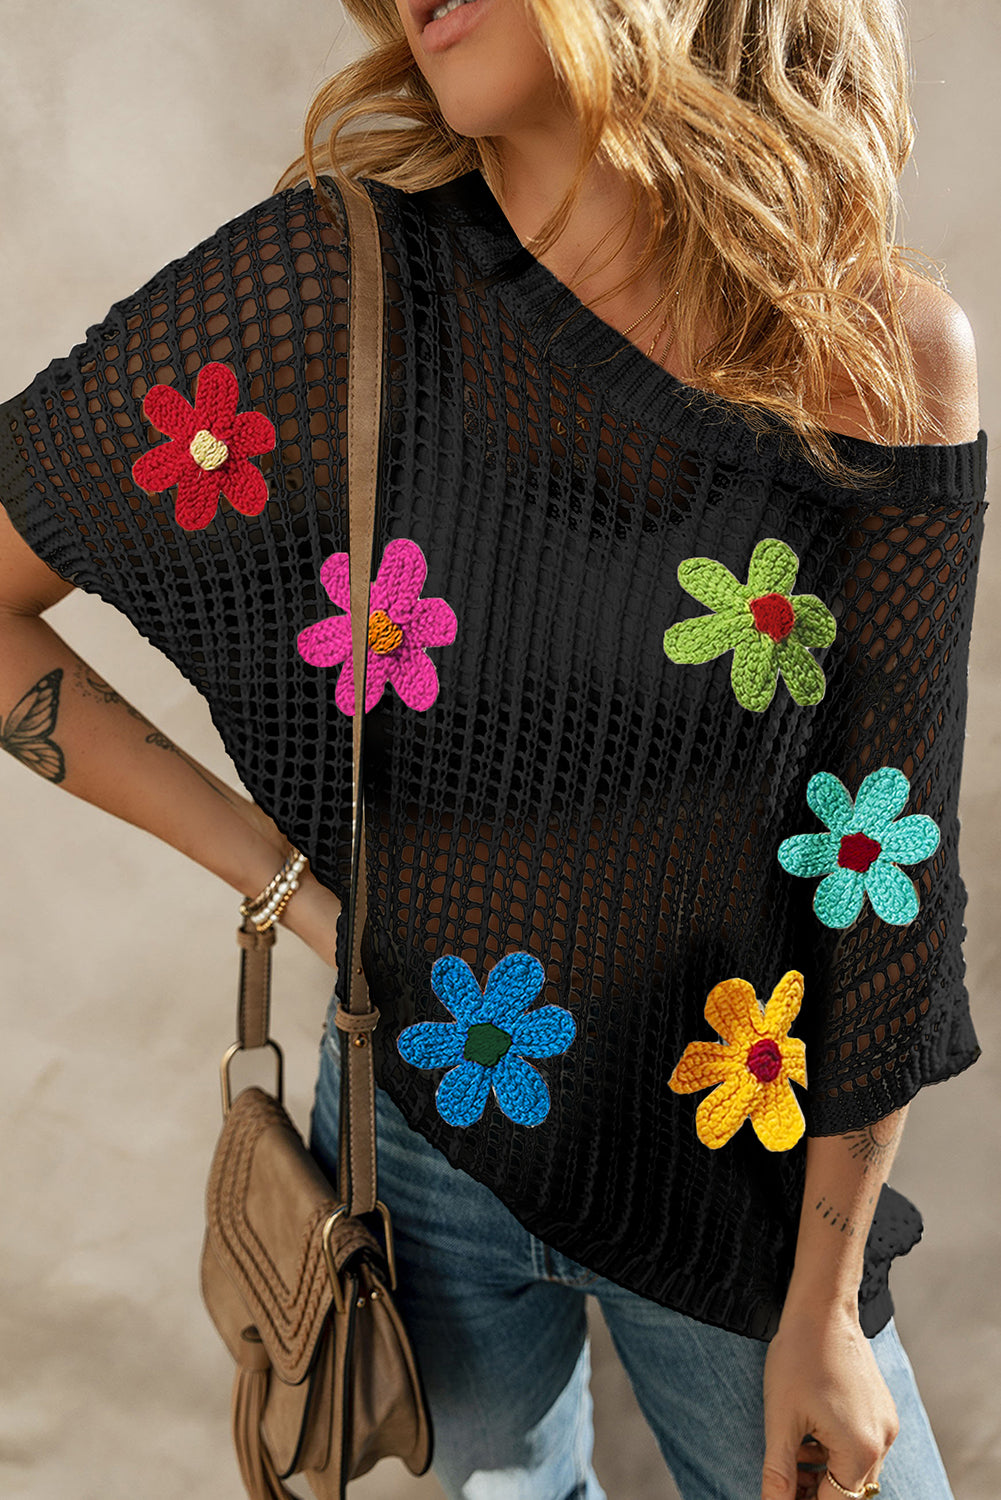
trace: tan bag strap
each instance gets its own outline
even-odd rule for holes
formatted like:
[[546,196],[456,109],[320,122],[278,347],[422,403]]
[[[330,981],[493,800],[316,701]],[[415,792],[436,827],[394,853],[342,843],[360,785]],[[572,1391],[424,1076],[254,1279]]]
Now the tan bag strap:
[[241,951],[238,999],[237,1040],[240,1049],[254,1049],[264,1047],[269,1040],[271,964],[271,952],[276,937],[273,926],[260,932],[248,917],[237,931],[237,940]]
[[[374,565],[375,522],[381,418],[384,301],[381,243],[375,210],[367,191],[337,174],[349,228],[350,285],[348,415],[348,475],[352,664],[356,688],[352,743],[352,861],[347,914],[348,971],[343,977],[344,1001],[334,1015],[341,1038],[342,1074],[338,1191],[350,1215],[374,1210],[377,1198],[374,1072],[371,1036],[380,1014],[372,1005],[361,960],[361,940],[367,913],[367,888],[361,766],[364,719],[364,683],[366,670],[370,581]],[[275,936],[273,927],[260,933],[247,918],[238,932],[241,960],[236,1050],[273,1045],[269,1037],[271,952]],[[331,214],[321,187],[317,196]],[[224,1105],[228,1086],[224,1059]]]
[[353,843],[348,912],[348,973],[343,980],[344,1000],[334,1016],[342,1038],[342,1086],[339,1150],[339,1192],[351,1214],[367,1213],[376,1207],[377,1186],[374,1075],[371,1033],[379,1018],[372,1005],[361,959],[361,942],[367,914],[367,873],[361,769],[364,725],[370,582],[375,566],[375,523],[381,424],[384,299],[381,241],[375,210],[366,189],[338,177],[349,228],[350,300],[348,430],[348,471],[352,652],[355,710],[353,721],[352,790]]

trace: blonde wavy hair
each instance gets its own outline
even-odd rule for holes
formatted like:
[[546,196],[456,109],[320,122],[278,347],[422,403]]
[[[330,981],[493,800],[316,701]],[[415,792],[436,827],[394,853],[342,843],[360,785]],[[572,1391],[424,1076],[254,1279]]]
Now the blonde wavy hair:
[[[901,292],[915,269],[911,252],[895,244],[899,177],[913,147],[907,42],[899,0],[522,0],[534,19],[580,126],[577,166],[568,192],[527,248],[540,257],[562,229],[593,158],[612,163],[629,183],[634,217],[645,199],[650,228],[633,272],[615,291],[667,262],[677,307],[675,344],[693,386],[738,405],[759,431],[787,424],[821,474],[840,484],[861,484],[873,478],[838,455],[823,422],[834,390],[856,393],[866,428],[891,444],[914,443],[931,422],[901,316]],[[321,85],[307,111],[304,152],[283,174],[276,191],[331,169],[417,192],[479,167],[496,197],[504,197],[500,155],[492,139],[462,137],[448,126],[412,54],[393,0],[341,0],[373,48]],[[401,125],[367,125],[372,116],[400,118]]]

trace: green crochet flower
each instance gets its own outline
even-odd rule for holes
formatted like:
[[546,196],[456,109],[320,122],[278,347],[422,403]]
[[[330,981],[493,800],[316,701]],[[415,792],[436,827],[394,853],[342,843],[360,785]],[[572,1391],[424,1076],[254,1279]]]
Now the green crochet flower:
[[800,559],[783,541],[769,537],[757,543],[751,558],[746,586],[717,560],[703,557],[688,558],[678,566],[678,579],[684,589],[713,612],[674,624],[665,632],[663,645],[666,655],[677,664],[702,664],[733,650],[731,681],[737,701],[746,708],[761,713],[771,704],[780,672],[794,701],[804,707],[817,704],[827,688],[824,672],[806,648],[829,646],[836,635],[836,620],[819,598],[810,594],[792,595]]

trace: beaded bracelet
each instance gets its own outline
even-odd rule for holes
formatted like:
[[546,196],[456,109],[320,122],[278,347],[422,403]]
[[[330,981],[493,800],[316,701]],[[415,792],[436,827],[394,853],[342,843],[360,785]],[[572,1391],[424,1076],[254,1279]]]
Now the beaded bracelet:
[[834,1478],[830,1471],[826,1470],[824,1476],[828,1482],[837,1492],[851,1500],[870,1500],[881,1492],[878,1481],[863,1482],[862,1488],[856,1491],[847,1488]]
[[255,898],[247,897],[240,906],[241,915],[253,922],[258,931],[264,931],[278,921],[299,885],[299,877],[307,865],[307,857],[293,847],[281,868],[264,889]]

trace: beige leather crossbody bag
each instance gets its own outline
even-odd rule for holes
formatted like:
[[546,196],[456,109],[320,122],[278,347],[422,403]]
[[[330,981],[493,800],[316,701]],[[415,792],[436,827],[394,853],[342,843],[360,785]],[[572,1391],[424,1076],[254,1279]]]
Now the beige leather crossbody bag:
[[[398,1455],[416,1475],[427,1471],[431,1456],[431,1427],[414,1355],[392,1296],[396,1281],[390,1213],[377,1196],[374,1082],[371,1035],[380,1015],[371,1003],[359,953],[367,906],[361,765],[369,588],[372,568],[382,379],[383,281],[378,225],[368,193],[345,180],[341,184],[350,234],[350,312],[348,449],[352,644],[356,705],[353,723],[353,849],[348,911],[350,966],[335,1019],[341,1040],[343,1094],[337,1187],[326,1179],[282,1105],[282,1054],[269,1034],[271,952],[275,929],[260,931],[246,918],[238,934],[241,952],[237,1039],[222,1061],[224,1123],[210,1171],[201,1277],[206,1307],[237,1365],[233,1393],[233,1433],[241,1472],[250,1500],[295,1500],[282,1480],[303,1473],[319,1500],[342,1500],[346,1484],[385,1456]],[[250,1086],[231,1099],[230,1064],[239,1050],[271,1047],[277,1060],[276,1094]]]

